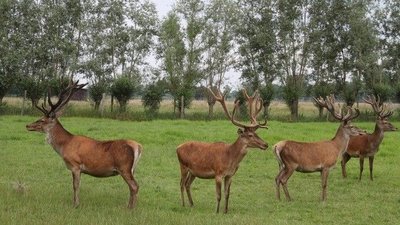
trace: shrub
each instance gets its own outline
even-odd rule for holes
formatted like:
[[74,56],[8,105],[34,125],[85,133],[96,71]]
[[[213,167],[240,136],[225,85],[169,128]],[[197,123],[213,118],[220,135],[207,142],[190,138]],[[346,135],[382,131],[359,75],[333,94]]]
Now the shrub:
[[38,103],[39,99],[43,96],[45,88],[45,83],[34,78],[30,76],[28,76],[21,80],[20,83],[21,93],[23,93],[26,89],[27,93],[27,98],[29,98],[31,100],[32,106],[33,107]]
[[134,80],[127,76],[121,76],[114,81],[111,87],[111,92],[114,97],[118,100],[120,107],[120,112],[122,112],[126,111],[126,107],[127,103],[132,96],[133,96],[136,86]]
[[156,114],[160,108],[160,104],[164,95],[165,89],[163,84],[159,81],[151,84],[147,86],[143,93],[142,98],[142,103],[146,110],[152,115]]
[[374,84],[372,87],[372,94],[376,96],[377,97],[379,96],[382,103],[388,101],[390,98],[392,94],[392,89],[390,85],[384,84]]
[[96,110],[98,110],[103,97],[103,93],[105,93],[107,89],[107,84],[104,82],[99,82],[94,84],[89,87],[89,95],[90,97],[94,102],[95,103],[94,108]]

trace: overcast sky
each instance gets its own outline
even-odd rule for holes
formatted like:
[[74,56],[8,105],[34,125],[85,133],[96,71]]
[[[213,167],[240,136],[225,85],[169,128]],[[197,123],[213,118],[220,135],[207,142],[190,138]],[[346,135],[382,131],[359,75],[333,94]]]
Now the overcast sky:
[[167,14],[172,7],[172,6],[175,2],[175,0],[150,0],[155,3],[160,19],[167,15]]

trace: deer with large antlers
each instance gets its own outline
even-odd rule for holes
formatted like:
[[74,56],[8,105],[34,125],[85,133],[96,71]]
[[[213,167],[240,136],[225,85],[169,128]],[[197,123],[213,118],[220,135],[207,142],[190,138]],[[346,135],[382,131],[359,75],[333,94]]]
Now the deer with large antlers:
[[274,145],[274,152],[278,161],[280,170],[275,180],[276,182],[276,195],[279,200],[280,198],[280,187],[282,184],[287,200],[291,200],[287,187],[287,182],[294,171],[303,172],[321,172],[322,190],[321,200],[326,201],[326,195],[327,181],[330,169],[335,166],[337,160],[341,153],[346,150],[350,137],[353,136],[362,134],[365,132],[354,126],[349,122],[359,116],[359,110],[357,109],[348,108],[347,115],[335,110],[334,103],[335,101],[333,96],[328,96],[325,101],[323,98],[314,98],[317,104],[327,109],[337,120],[342,121],[334,137],[330,140],[315,142],[300,142],[287,140],[281,141]]
[[43,114],[42,118],[26,126],[27,130],[42,132],[46,133],[46,140],[61,157],[64,161],[68,169],[72,172],[74,197],[73,200],[75,208],[79,205],[79,190],[81,173],[87,174],[96,177],[108,177],[120,174],[129,186],[130,196],[128,207],[133,208],[136,202],[136,197],[139,187],[133,175],[139,159],[142,153],[142,146],[138,143],[132,140],[99,141],[85,136],[74,135],[65,130],[58,119],[61,114],[62,110],[75,92],[83,88],[87,84],[80,84],[76,81],[70,83],[68,87],[60,92],[57,103],[53,104],[49,97],[48,101],[50,108],[36,106]]
[[398,129],[387,120],[394,112],[383,109],[385,106],[380,102],[380,98],[376,99],[375,96],[368,96],[368,98],[363,101],[372,106],[374,112],[377,117],[376,122],[375,128],[373,133],[364,135],[351,137],[348,146],[347,151],[344,152],[341,163],[342,169],[342,176],[347,178],[346,167],[346,163],[353,157],[359,157],[360,167],[359,180],[361,180],[363,169],[364,162],[364,158],[368,157],[369,159],[370,179],[373,180],[373,163],[375,154],[378,152],[381,143],[384,137],[384,132],[389,131],[395,131]]
[[244,89],[243,92],[248,102],[249,112],[251,119],[251,124],[247,125],[240,122],[235,119],[235,112],[239,105],[239,101],[235,101],[235,105],[231,115],[228,110],[225,101],[225,96],[218,90],[216,94],[210,89],[208,89],[212,96],[221,104],[225,114],[234,125],[239,127],[237,140],[231,144],[221,142],[209,143],[193,141],[187,142],[182,144],[177,147],[177,154],[180,165],[181,175],[181,179],[180,184],[182,205],[185,206],[184,192],[185,190],[189,201],[189,205],[193,207],[193,202],[191,194],[191,185],[196,177],[204,179],[215,179],[216,184],[217,204],[216,212],[219,212],[221,196],[221,186],[224,181],[224,190],[225,204],[224,213],[228,212],[228,202],[230,191],[230,187],[233,176],[239,168],[239,164],[247,153],[247,148],[258,148],[264,150],[269,146],[255,133],[258,128],[266,128],[266,121],[260,124],[257,120],[257,115],[261,110],[263,103],[257,91],[250,97]]

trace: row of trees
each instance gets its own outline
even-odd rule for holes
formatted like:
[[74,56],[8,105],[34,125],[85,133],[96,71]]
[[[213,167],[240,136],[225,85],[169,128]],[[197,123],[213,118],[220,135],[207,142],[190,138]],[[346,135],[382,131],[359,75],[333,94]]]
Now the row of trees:
[[[261,92],[266,109],[274,96],[273,86],[281,85],[284,99],[290,109],[293,120],[297,120],[298,99],[304,95],[324,96],[332,92],[340,96],[350,106],[364,92],[374,93],[385,100],[394,95],[400,101],[400,2],[393,0],[382,1],[362,0],[298,0],[178,0],[169,13],[160,21],[154,4],[148,0],[6,0],[0,2],[0,53],[0,102],[13,86],[26,91],[34,105],[51,85],[55,93],[60,80],[83,77],[90,82],[89,93],[97,109],[105,92],[110,92],[118,101],[122,107],[143,82],[142,96],[145,107],[156,111],[163,95],[168,92],[174,99],[174,105],[178,111],[188,107],[194,96],[194,90],[200,85],[221,89],[230,70],[239,71],[244,86]],[[211,115],[215,101],[209,97],[208,102]],[[183,95],[185,102],[179,101]]]

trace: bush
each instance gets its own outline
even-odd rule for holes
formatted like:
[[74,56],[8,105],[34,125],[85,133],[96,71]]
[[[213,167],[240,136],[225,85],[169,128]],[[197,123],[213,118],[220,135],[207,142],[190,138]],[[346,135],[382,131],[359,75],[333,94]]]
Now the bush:
[[260,95],[263,100],[264,112],[264,116],[268,116],[268,108],[270,104],[273,99],[274,95],[274,87],[272,83],[270,83],[265,86],[261,87],[259,91],[260,91]]
[[111,92],[114,97],[118,100],[120,107],[120,112],[122,112],[126,111],[126,107],[127,103],[132,96],[133,96],[136,86],[134,80],[127,76],[121,76],[114,81],[111,87]]
[[95,104],[94,109],[97,110],[98,110],[103,97],[103,92],[104,94],[107,90],[107,84],[103,82],[99,82],[94,84],[89,87],[89,94],[90,98],[94,101]]
[[36,105],[41,97],[43,96],[45,88],[45,83],[34,78],[30,76],[28,76],[21,80],[20,83],[21,93],[24,93],[25,89],[27,92],[27,98],[31,99],[32,107]]
[[372,94],[376,97],[380,96],[379,97],[382,103],[388,101],[390,98],[392,94],[392,89],[390,85],[382,84],[374,84],[372,87]]
[[152,115],[156,114],[160,108],[160,104],[164,95],[164,85],[160,82],[155,82],[155,83],[148,85],[144,92],[142,96],[142,103],[146,110]]
[[69,85],[70,81],[68,78],[60,77],[62,78],[53,78],[49,80],[47,86],[48,89],[46,90],[50,91],[50,95],[54,96],[58,96],[60,93],[60,91],[65,89]]

